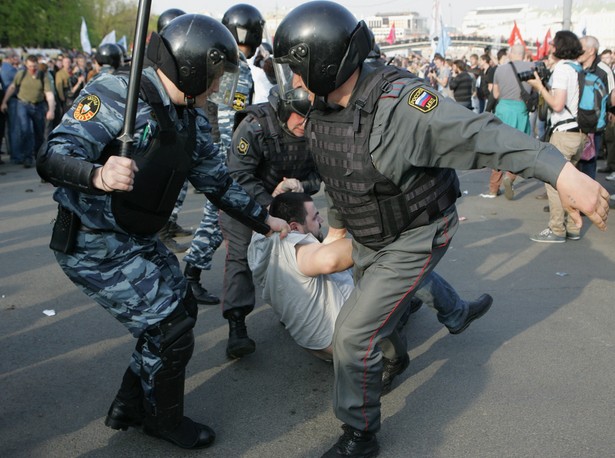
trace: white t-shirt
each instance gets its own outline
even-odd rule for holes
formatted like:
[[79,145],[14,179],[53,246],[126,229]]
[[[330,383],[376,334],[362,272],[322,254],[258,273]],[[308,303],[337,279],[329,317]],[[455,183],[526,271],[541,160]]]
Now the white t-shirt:
[[571,120],[571,122],[563,124],[555,129],[558,131],[564,131],[573,128],[578,127],[576,120],[578,109],[578,101],[579,95],[578,78],[576,70],[565,62],[575,62],[570,60],[560,60],[554,65],[550,83],[552,89],[561,89],[566,90],[566,107],[559,112],[553,111],[551,115],[551,125],[555,125],[559,122],[566,120]]
[[304,275],[299,269],[296,258],[296,245],[320,242],[312,235],[292,232],[282,241],[277,233],[268,238],[260,234],[254,234],[248,250],[248,262],[253,274],[254,283],[263,288],[262,299],[271,306],[294,340],[302,347],[313,350],[321,350],[327,348],[332,343],[335,321],[342,306],[354,288],[351,270],[330,274],[324,274],[314,277]]
[[252,100],[252,103],[255,104],[267,102],[270,90],[273,86],[267,77],[263,69],[254,65],[255,55],[252,58],[248,60],[254,85],[254,92]]

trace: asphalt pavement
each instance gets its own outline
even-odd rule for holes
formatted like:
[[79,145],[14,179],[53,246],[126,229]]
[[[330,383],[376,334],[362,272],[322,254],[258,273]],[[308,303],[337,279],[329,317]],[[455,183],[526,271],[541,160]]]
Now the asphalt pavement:
[[[557,244],[538,244],[528,238],[547,226],[546,201],[535,199],[544,189],[536,180],[518,180],[515,200],[480,198],[487,189],[489,170],[459,171],[464,196],[459,200],[460,227],[448,253],[436,269],[468,299],[486,292],[495,297],[491,310],[459,336],[450,335],[437,321],[434,310],[423,308],[411,317],[407,331],[411,361],[409,369],[396,380],[394,390],[382,400],[382,429],[379,435],[382,457],[615,457],[615,228],[604,233],[585,224],[581,240]],[[55,209],[52,185],[41,182],[34,170],[6,164],[0,166],[0,457],[248,457],[253,458],[318,457],[336,441],[342,429],[331,408],[333,369],[294,344],[269,307],[260,302],[247,321],[249,334],[257,342],[256,354],[232,362],[224,356],[228,329],[218,306],[201,307],[195,331],[196,349],[187,371],[185,412],[189,416],[213,427],[218,440],[209,450],[185,451],[132,429],[120,433],[104,426],[104,419],[130,357],[135,342],[123,327],[79,290],[64,276],[48,246]],[[183,226],[197,226],[201,216],[203,196],[190,191],[178,222]],[[213,269],[202,276],[206,288],[220,296],[226,248],[217,251]],[[598,178],[615,194],[615,183],[605,182],[603,173]],[[325,214],[323,196],[316,200]]]

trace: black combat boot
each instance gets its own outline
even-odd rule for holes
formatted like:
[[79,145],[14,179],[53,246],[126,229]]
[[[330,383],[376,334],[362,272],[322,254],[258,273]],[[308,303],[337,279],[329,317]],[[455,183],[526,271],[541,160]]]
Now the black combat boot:
[[105,425],[113,429],[126,431],[129,427],[137,427],[142,424],[145,414],[143,403],[143,392],[140,377],[132,371],[129,366],[124,375],[121,386],[116,396],[109,409],[108,414],[105,420]]
[[379,450],[379,445],[375,433],[366,432],[355,429],[348,425],[344,424],[342,428],[344,432],[335,445],[324,454],[321,458],[352,457],[369,458],[378,456]]
[[383,358],[382,386],[381,395],[383,396],[387,394],[391,391],[393,380],[408,368],[410,361],[409,355],[407,353],[395,359]]
[[207,426],[196,422],[183,415],[184,403],[185,367],[191,357],[194,347],[194,337],[192,329],[185,331],[186,327],[194,324],[194,320],[187,317],[181,322],[171,322],[161,335],[161,358],[164,366],[156,373],[154,381],[154,391],[155,405],[145,401],[146,414],[143,423],[143,430],[146,434],[165,440],[185,449],[195,449],[207,447],[215,441],[215,432]]
[[180,237],[191,236],[193,235],[193,231],[188,229],[186,229],[181,226],[176,222],[172,221],[173,222],[169,221],[166,226],[169,234],[172,237]]
[[170,231],[171,227],[171,223],[167,222],[163,227],[158,233],[159,239],[166,245],[168,249],[175,253],[182,253],[189,249],[191,244],[185,243],[180,243],[176,241]]
[[226,352],[228,357],[234,359],[253,353],[255,350],[255,342],[248,337],[244,313],[240,310],[232,310],[228,319],[229,323],[229,337]]
[[216,296],[210,293],[204,288],[201,286],[200,281],[201,269],[187,262],[184,272],[184,275],[188,282],[188,285],[192,292],[192,293],[198,304],[210,305],[220,304],[220,299]]

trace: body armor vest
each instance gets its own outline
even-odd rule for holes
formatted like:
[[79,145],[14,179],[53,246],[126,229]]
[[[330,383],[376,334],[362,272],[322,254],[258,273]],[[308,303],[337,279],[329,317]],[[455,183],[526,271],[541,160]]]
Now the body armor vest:
[[156,86],[144,75],[141,80],[141,94],[150,105],[160,128],[159,132],[144,151],[133,153],[131,157],[136,163],[139,170],[135,175],[133,189],[129,192],[117,192],[112,194],[112,211],[118,225],[127,232],[139,235],[148,235],[155,234],[167,223],[191,167],[192,155],[196,145],[195,113],[191,110],[186,110],[189,126],[179,133],[164,106]]
[[369,149],[369,140],[379,99],[384,93],[388,97],[400,97],[392,92],[392,82],[401,78],[416,78],[410,73],[392,66],[370,69],[363,66],[364,77],[359,82],[347,107],[340,111],[327,113],[313,112],[306,129],[307,141],[327,190],[347,229],[358,242],[372,249],[378,250],[397,239],[402,232],[409,229],[429,224],[454,203],[459,195],[459,185],[456,173],[453,169],[422,168],[420,178],[407,189],[401,189],[378,171],[373,165]]
[[263,155],[265,160],[256,172],[256,176],[262,181],[266,190],[271,194],[284,177],[302,180],[307,179],[316,168],[314,161],[307,148],[307,144],[304,138],[293,136],[281,127],[276,114],[270,103],[266,102],[248,107],[235,115],[235,127],[250,113],[254,116],[262,128],[266,148]]

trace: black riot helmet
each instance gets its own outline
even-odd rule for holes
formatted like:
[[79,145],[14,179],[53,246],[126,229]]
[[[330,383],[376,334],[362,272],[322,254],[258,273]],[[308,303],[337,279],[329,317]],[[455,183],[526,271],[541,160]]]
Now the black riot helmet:
[[166,27],[174,18],[187,14],[182,9],[173,8],[165,11],[159,16],[157,24],[157,32],[160,33],[164,27]]
[[99,65],[108,65],[116,69],[121,65],[123,54],[123,50],[119,45],[112,43],[106,43],[99,46],[94,57],[94,58]]
[[236,42],[231,34],[221,23],[210,17],[196,14],[185,14],[171,21],[162,31],[160,35],[152,32],[146,55],[148,59],[155,68],[160,70],[189,98],[193,98],[205,92],[216,78],[220,78],[220,91],[226,90],[234,92],[234,88],[226,88],[225,81],[235,85],[238,77],[239,54]]
[[268,101],[276,113],[279,121],[284,127],[293,112],[298,114],[304,118],[308,117],[312,105],[307,91],[302,88],[291,89],[289,92],[281,94],[279,85],[274,85],[270,90]]
[[265,21],[260,12],[253,6],[246,4],[239,4],[233,6],[227,10],[222,19],[222,24],[227,27],[234,37],[238,44],[251,47],[251,54],[246,56],[248,58],[252,57],[261,44]]
[[326,1],[315,1],[305,3],[291,11],[280,24],[274,37],[274,63],[282,65],[289,65],[293,72],[300,75],[309,90],[320,96],[325,96],[343,84],[361,64],[373,47],[374,41],[373,35],[364,21],[358,22],[351,12],[337,3]]

